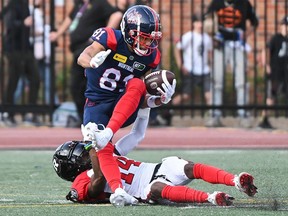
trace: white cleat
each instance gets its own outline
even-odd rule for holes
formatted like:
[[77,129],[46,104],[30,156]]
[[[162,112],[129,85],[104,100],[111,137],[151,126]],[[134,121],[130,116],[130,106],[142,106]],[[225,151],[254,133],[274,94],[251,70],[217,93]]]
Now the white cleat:
[[109,199],[111,204],[115,207],[124,207],[126,205],[136,205],[138,202],[138,200],[132,196],[128,194],[125,190],[121,188],[117,188],[113,194],[112,193]]
[[90,122],[84,126],[82,123],[81,127],[81,131],[83,136],[83,140],[86,141],[91,141],[95,140],[95,133],[98,132],[99,132],[98,125],[92,122]]
[[103,149],[109,142],[112,138],[113,137],[113,133],[111,129],[109,128],[105,128],[104,130],[100,130],[96,133],[95,134],[95,139],[97,144],[96,145],[99,150]]
[[[102,125],[97,124],[90,122],[84,126],[82,123],[81,127],[81,131],[83,136],[83,140],[86,141],[92,141],[92,147],[96,149],[96,150],[100,150],[104,148],[109,142],[112,138],[113,137],[113,133],[111,129],[110,128],[106,128]],[[99,129],[99,126],[100,126],[105,129]]]

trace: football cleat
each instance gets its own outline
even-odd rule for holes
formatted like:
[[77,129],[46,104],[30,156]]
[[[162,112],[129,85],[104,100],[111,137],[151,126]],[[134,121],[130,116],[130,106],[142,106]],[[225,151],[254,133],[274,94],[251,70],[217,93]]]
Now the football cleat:
[[[97,125],[97,124],[90,122],[89,123],[84,126],[85,125],[81,125],[81,130],[83,137],[84,140],[86,141],[90,141],[92,142],[90,146],[89,145],[84,148],[88,150],[91,147],[95,148],[96,150],[100,150],[104,148],[106,146],[113,136],[113,133],[111,129],[109,128],[105,128],[104,125],[100,124]],[[100,126],[105,129],[99,129],[99,125]]]
[[104,148],[112,138],[113,137],[113,133],[111,129],[110,128],[106,128],[103,130],[98,131],[100,132],[95,133],[96,147],[100,150]]
[[233,203],[234,198],[231,196],[223,192],[215,191],[214,193],[210,194],[208,194],[208,200],[207,198],[208,202],[209,202],[215,205],[220,206],[231,206]]
[[82,123],[81,127],[81,131],[83,136],[83,140],[86,141],[94,141],[95,139],[95,133],[99,131],[98,126],[98,125],[92,122],[90,122],[84,126]]
[[241,192],[243,192],[247,194],[248,196],[253,197],[257,192],[257,188],[254,184],[253,181],[254,179],[252,175],[248,173],[244,172],[243,172],[239,174],[239,176],[236,175],[234,179],[235,187]]
[[121,188],[117,188],[113,194],[112,193],[109,199],[111,204],[115,207],[124,207],[126,205],[136,205],[138,202],[138,200],[132,196],[128,194],[125,190]]

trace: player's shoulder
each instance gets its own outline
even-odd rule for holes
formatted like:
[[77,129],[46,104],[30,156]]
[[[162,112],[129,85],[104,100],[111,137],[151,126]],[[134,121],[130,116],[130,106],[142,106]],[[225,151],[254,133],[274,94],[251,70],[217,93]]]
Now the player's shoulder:
[[105,33],[109,36],[107,37],[116,37],[118,40],[118,38],[122,38],[122,34],[121,30],[116,29],[108,27],[103,27],[105,28],[101,28],[105,31],[107,32]]
[[150,62],[149,67],[154,68],[155,68],[159,65],[161,58],[161,53],[159,49],[157,47],[156,50],[155,48],[149,57],[150,59],[151,57],[151,64]]
[[93,35],[91,37],[92,40],[98,42],[108,49],[109,48],[115,51],[117,48],[118,43],[122,40],[123,40],[123,37],[121,31],[113,28],[108,27],[104,27],[102,28],[98,28],[98,29],[94,31]]

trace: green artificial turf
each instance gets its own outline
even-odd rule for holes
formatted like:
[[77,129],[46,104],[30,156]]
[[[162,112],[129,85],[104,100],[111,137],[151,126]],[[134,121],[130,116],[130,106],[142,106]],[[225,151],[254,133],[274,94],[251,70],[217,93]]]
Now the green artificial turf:
[[218,191],[223,191],[235,197],[234,206],[230,207],[217,207],[210,204],[195,204],[172,206],[154,206],[148,205],[130,206],[122,208],[115,208],[109,204],[103,205],[97,205],[75,204],[65,200],[65,196],[69,190],[70,183],[59,178],[53,170],[51,160],[54,151],[4,151],[0,151],[0,216],[16,216],[51,215],[55,216],[80,215],[126,215],[148,216],[151,215],[195,215],[199,216],[216,215],[250,216],[269,215],[288,215],[288,191],[287,186],[288,180],[288,151],[282,150],[224,150],[182,151],[138,150],[131,153],[127,156],[135,159],[150,162],[159,162],[161,158],[172,155],[176,155],[192,161],[204,163],[219,167],[236,174],[245,171],[251,173],[255,178],[255,182],[259,192],[254,198],[250,198],[236,190],[234,187],[229,187],[221,185],[213,185],[199,180],[195,180],[187,186],[200,190],[209,192]]

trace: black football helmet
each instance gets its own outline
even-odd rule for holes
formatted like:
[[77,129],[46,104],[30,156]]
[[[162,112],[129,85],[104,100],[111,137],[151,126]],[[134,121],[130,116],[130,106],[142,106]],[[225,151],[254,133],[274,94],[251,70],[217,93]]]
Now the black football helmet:
[[89,156],[89,152],[83,147],[87,144],[83,141],[68,141],[58,147],[54,153],[52,161],[54,169],[59,177],[60,177],[65,180],[70,181],[74,181],[77,175],[86,170],[92,168],[91,161]]
[[133,50],[137,55],[142,56],[146,56],[151,54],[153,50],[157,48],[159,41],[162,37],[161,26],[159,15],[150,7],[143,5],[137,5],[129,8],[124,14],[120,25],[123,36],[125,41]]

